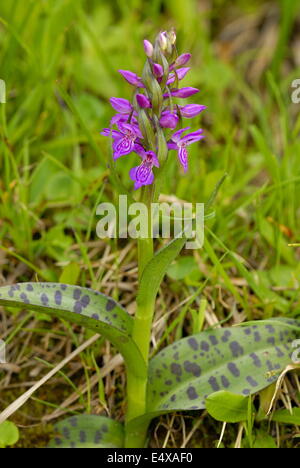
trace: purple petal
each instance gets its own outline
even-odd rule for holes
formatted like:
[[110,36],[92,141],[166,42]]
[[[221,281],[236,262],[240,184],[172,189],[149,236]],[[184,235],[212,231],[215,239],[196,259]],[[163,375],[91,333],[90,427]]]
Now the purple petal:
[[138,77],[138,75],[130,71],[126,70],[118,70],[118,71],[125,79],[129,84],[139,87],[144,87],[143,82],[142,84],[141,78]]
[[122,122],[118,122],[118,127],[123,133],[131,135],[130,136],[130,138],[135,139],[136,137],[143,138],[143,136],[138,126],[136,125]]
[[114,130],[110,128],[105,128],[99,133],[102,135],[111,137],[115,139],[118,138],[122,138],[123,136],[121,132]]
[[191,87],[186,87],[179,89],[175,89],[171,90],[171,95],[174,97],[182,98],[186,98],[191,96],[199,92],[199,89]]
[[153,67],[152,65],[154,75],[158,78],[161,78],[163,76],[164,72],[163,68],[160,64],[154,63],[153,62]]
[[138,105],[142,108],[151,108],[152,106],[151,102],[145,95],[141,94],[136,94],[136,98]]
[[160,119],[160,123],[161,127],[166,128],[175,129],[179,121],[179,117],[175,114],[168,111],[167,111],[163,113]]
[[170,141],[167,143],[168,149],[173,150],[178,150],[178,148],[177,144],[171,141]]
[[153,151],[148,151],[146,154],[146,158],[148,162],[155,166],[158,167],[160,166],[159,163],[157,156]]
[[154,49],[152,43],[150,41],[146,40],[143,41],[143,42],[145,53],[147,56],[147,57],[151,58],[153,54]]
[[188,168],[188,158],[187,149],[184,147],[180,147],[178,150],[178,156],[179,160],[182,165],[184,169],[184,172],[186,172]]
[[133,108],[131,104],[128,100],[121,98],[112,97],[111,99],[110,97],[110,102],[113,108],[118,112],[122,114],[129,114],[132,112]]
[[189,104],[185,106],[179,106],[181,115],[186,118],[192,118],[196,116],[206,109],[207,107],[204,105],[193,104]]
[[134,152],[135,152],[141,157],[144,159],[146,156],[146,151],[141,144],[137,143],[135,143],[134,146]]
[[190,60],[191,56],[192,55],[188,53],[184,53],[179,56],[178,57],[175,61],[172,67],[180,67],[184,65]]
[[154,180],[154,176],[152,172],[152,166],[144,163],[143,163],[139,166],[135,167],[130,170],[129,174],[131,179],[135,182],[134,187],[135,189],[139,189],[140,187],[144,185],[148,185],[152,184]]
[[181,142],[186,143],[184,144],[189,145],[204,138],[203,131],[202,129],[199,130],[188,134],[181,139]]
[[180,141],[181,136],[184,131],[185,133],[185,131],[190,129],[190,127],[186,127],[177,131],[172,135],[171,140],[175,142],[176,143]]
[[174,72],[170,74],[166,84],[168,85],[174,83],[176,79],[181,80],[184,78],[190,69],[190,67],[185,67],[187,68],[181,68],[176,71],[176,73]]
[[125,137],[115,140],[113,144],[113,150],[114,154],[112,158],[117,159],[122,156],[128,154],[132,152],[134,148],[134,142],[129,138],[125,136]]

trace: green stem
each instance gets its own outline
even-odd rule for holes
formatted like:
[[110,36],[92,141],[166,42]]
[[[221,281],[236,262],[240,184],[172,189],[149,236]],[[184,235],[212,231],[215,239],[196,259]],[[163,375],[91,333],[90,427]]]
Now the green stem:
[[[125,448],[137,448],[144,447],[146,438],[149,421],[144,418],[136,424],[129,423],[134,419],[143,416],[146,412],[147,377],[144,379],[138,378],[128,371],[127,386],[127,395],[128,403],[126,423],[126,435]],[[135,318],[132,336],[142,354],[147,367],[148,366],[150,342],[152,322],[154,311],[154,300],[151,304],[138,304]],[[138,253],[139,281],[146,266],[153,256],[153,242],[151,216],[151,204],[153,196],[153,188],[150,186],[143,189],[142,201],[147,205],[147,219],[144,221],[148,223],[148,237],[138,239]]]

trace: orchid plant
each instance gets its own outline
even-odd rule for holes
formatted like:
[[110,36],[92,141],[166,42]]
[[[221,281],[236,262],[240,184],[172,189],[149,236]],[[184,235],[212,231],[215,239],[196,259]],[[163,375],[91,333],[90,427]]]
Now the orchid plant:
[[[181,251],[186,241],[185,235],[175,238],[154,254],[154,249],[151,223],[149,219],[147,236],[138,239],[138,253],[139,285],[137,295],[135,317],[130,316],[119,303],[100,292],[77,286],[48,283],[24,283],[0,288],[0,305],[12,307],[22,307],[43,312],[85,327],[99,333],[114,345],[124,357],[127,375],[127,410],[124,424],[103,416],[89,415],[79,415],[60,422],[57,426],[57,437],[50,443],[50,447],[122,447],[131,448],[146,447],[149,423],[153,418],[170,412],[188,410],[200,410],[205,408],[207,396],[222,389],[247,397],[274,383],[283,369],[291,363],[292,343],[299,335],[300,324],[298,320],[284,319],[273,319],[246,324],[238,327],[209,329],[176,341],[149,358],[152,325],[155,311],[156,296],[167,269]],[[109,102],[117,113],[112,117],[109,128],[103,129],[102,134],[112,139],[113,159],[130,158],[134,152],[141,158],[140,164],[131,168],[129,175],[134,189],[148,207],[159,198],[161,182],[165,174],[169,159],[174,157],[174,149],[184,172],[188,170],[188,146],[205,138],[202,129],[191,131],[190,126],[183,126],[184,119],[191,119],[205,110],[205,105],[191,104],[180,105],[175,100],[188,98],[196,94],[198,89],[191,87],[180,87],[180,83],[191,69],[186,66],[192,56],[188,53],[177,55],[175,32],[160,32],[153,45],[148,39],[144,41],[146,61],[141,77],[131,71],[118,70],[123,77],[133,88],[132,102],[123,98],[112,97]]]

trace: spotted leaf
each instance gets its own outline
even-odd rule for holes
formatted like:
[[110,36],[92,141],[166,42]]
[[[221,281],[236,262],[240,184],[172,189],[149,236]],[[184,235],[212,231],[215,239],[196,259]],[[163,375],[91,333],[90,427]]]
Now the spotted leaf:
[[55,427],[56,435],[49,444],[49,448],[122,448],[124,443],[124,432],[122,424],[118,422],[102,416],[90,415],[82,415],[78,416],[74,416],[58,423]]
[[149,413],[157,414],[177,410],[188,410],[205,408],[205,400],[211,394],[220,390],[224,390],[241,395],[247,395],[255,393],[275,382],[281,372],[291,361],[291,356],[293,352],[292,342],[300,336],[300,321],[284,319],[273,319],[269,321],[257,322],[251,325],[229,328],[210,330],[182,339],[169,346],[152,359],[149,370],[149,380],[147,409]]
[[132,317],[117,303],[111,298],[91,289],[62,284],[52,283],[22,283],[10,286],[0,288],[0,305],[12,307],[26,307],[27,309],[39,311],[68,321],[83,326],[101,334],[111,341],[121,352],[128,366],[135,375],[143,377],[146,373],[146,366],[138,349],[131,337],[133,322]]

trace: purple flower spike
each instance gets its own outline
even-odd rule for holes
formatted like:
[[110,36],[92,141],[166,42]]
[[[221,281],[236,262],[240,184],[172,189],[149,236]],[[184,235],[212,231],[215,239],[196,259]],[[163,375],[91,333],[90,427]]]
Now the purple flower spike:
[[149,185],[153,183],[154,179],[154,175],[152,171],[153,166],[159,167],[159,163],[156,154],[152,151],[147,152],[142,150],[143,151],[137,151],[143,159],[142,163],[138,166],[131,169],[129,174],[131,179],[135,182],[134,187],[135,190],[145,185]]
[[134,125],[122,122],[118,122],[118,127],[120,131],[115,131],[113,136],[114,140],[113,145],[113,159],[117,159],[122,156],[131,153],[134,149],[135,143],[138,138],[142,138],[142,135],[137,125]]
[[188,118],[192,118],[196,116],[206,109],[207,107],[204,105],[193,104],[189,104],[185,106],[179,106],[182,117]]
[[[191,96],[199,92],[199,89],[191,87],[186,87],[179,89],[175,89],[171,90],[171,94],[173,97],[182,98],[186,98]],[[167,96],[168,98],[168,95]]]
[[170,74],[169,75],[168,79],[166,84],[168,85],[174,83],[176,79],[181,80],[184,78],[190,69],[190,67],[185,67],[187,68],[181,68],[177,70],[176,69],[176,73],[174,72]]
[[169,149],[174,149],[178,151],[178,157],[181,164],[183,167],[185,173],[188,168],[188,155],[186,147],[191,144],[204,138],[203,131],[202,129],[188,134],[182,137],[182,134],[186,131],[190,129],[190,126],[185,128],[181,129],[176,132],[172,135],[171,139],[168,143]]
[[110,97],[110,102],[113,108],[118,112],[122,114],[129,114],[132,112],[133,108],[131,104],[128,100],[122,98],[118,98],[112,97],[111,99]]
[[175,129],[178,124],[179,118],[176,113],[172,113],[169,111],[164,111],[160,119],[160,123],[161,127],[173,129]]
[[153,46],[151,42],[147,40],[145,40],[143,41],[145,53],[147,56],[147,57],[151,58],[153,54],[154,50]]
[[118,70],[120,74],[124,77],[127,82],[132,85],[138,87],[143,88],[144,86],[140,77],[138,77],[138,75],[130,71],[126,70]]
[[154,63],[153,64],[153,71],[154,75],[158,78],[161,78],[163,76],[164,72],[163,68],[160,64]]
[[151,108],[152,106],[151,102],[145,95],[141,94],[136,94],[136,100],[138,104],[141,108]]

